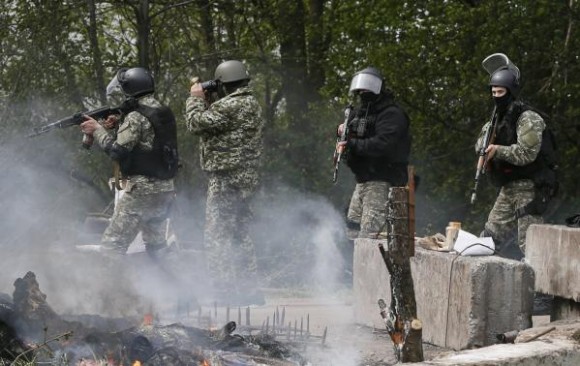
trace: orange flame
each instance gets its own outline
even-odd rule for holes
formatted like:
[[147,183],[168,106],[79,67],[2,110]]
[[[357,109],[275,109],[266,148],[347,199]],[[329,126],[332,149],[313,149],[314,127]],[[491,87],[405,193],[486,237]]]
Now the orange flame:
[[144,326],[148,326],[153,325],[154,318],[152,313],[146,313],[143,317],[143,324]]
[[208,360],[206,360],[204,359],[200,364],[200,366],[211,366],[211,365]]
[[134,366],[140,366],[142,365],[140,361],[138,360],[137,360],[131,365]]

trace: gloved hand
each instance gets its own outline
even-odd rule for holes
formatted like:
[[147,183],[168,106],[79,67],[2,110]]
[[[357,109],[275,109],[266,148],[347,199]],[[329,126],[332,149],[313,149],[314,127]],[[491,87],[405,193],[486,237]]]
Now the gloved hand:
[[580,213],[579,213],[565,219],[567,226],[572,227],[580,227]]

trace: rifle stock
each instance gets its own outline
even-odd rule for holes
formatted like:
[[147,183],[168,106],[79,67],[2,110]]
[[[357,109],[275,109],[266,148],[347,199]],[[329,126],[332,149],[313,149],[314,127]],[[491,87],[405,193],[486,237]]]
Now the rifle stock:
[[338,143],[341,142],[347,141],[349,132],[348,127],[349,118],[351,111],[352,113],[353,106],[349,104],[346,108],[344,112],[344,121],[342,125],[342,133],[337,139],[333,158],[334,166],[333,183],[337,183],[338,173],[339,167],[343,151],[342,148],[339,152],[339,147]]
[[486,151],[488,147],[493,141],[495,138],[495,132],[497,121],[497,107],[494,107],[491,118],[489,127],[486,132],[484,136],[483,142],[478,154],[479,156],[476,169],[474,188],[473,187],[471,198],[471,204],[474,204],[477,194],[479,183],[482,175],[484,175],[487,168],[488,159],[487,158],[487,153]]

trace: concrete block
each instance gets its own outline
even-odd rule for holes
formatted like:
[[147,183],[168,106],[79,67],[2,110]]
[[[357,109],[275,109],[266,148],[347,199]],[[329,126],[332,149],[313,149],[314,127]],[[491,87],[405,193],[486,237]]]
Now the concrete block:
[[532,267],[536,273],[535,289],[539,292],[553,295],[580,302],[580,259],[580,228],[572,228],[560,225],[531,225],[528,229],[526,240],[526,260]]
[[[431,251],[417,247],[415,255],[411,260],[411,266],[418,314],[418,318],[423,322],[423,341],[439,346],[452,348],[456,350],[490,345],[496,343],[496,335],[507,331],[524,329],[531,326],[534,286],[534,274],[531,267],[523,263],[494,256],[478,257],[461,257],[454,254]],[[357,323],[384,329],[384,324],[380,316],[377,301],[382,297],[389,305],[391,297],[389,280],[390,276],[378,249],[381,240],[365,239],[355,240],[353,271],[354,318]]]
[[[422,362],[405,364],[411,366],[469,366],[575,366],[580,365],[580,344],[576,339],[580,331],[579,324],[559,324],[553,323],[547,326],[539,328],[533,328],[520,332],[515,344],[500,344],[473,350],[466,350],[455,353],[444,355],[435,359]],[[556,329],[528,343],[526,340],[547,330],[553,324]]]

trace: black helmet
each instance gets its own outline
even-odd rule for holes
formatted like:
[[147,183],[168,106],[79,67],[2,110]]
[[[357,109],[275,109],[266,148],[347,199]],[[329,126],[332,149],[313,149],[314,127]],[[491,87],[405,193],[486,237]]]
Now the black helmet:
[[506,67],[502,67],[493,73],[490,78],[489,85],[490,87],[495,86],[504,87],[515,97],[519,96],[520,88],[519,77],[510,69]]
[[118,71],[116,75],[107,87],[107,95],[112,95],[120,88],[124,95],[128,97],[132,97],[136,98],[154,93],[154,81],[150,73],[147,69],[140,67],[134,68],[123,68]]
[[383,84],[383,76],[377,68],[373,67],[367,67],[354,75],[351,81],[349,92],[364,90],[370,91],[377,95],[380,94]]

